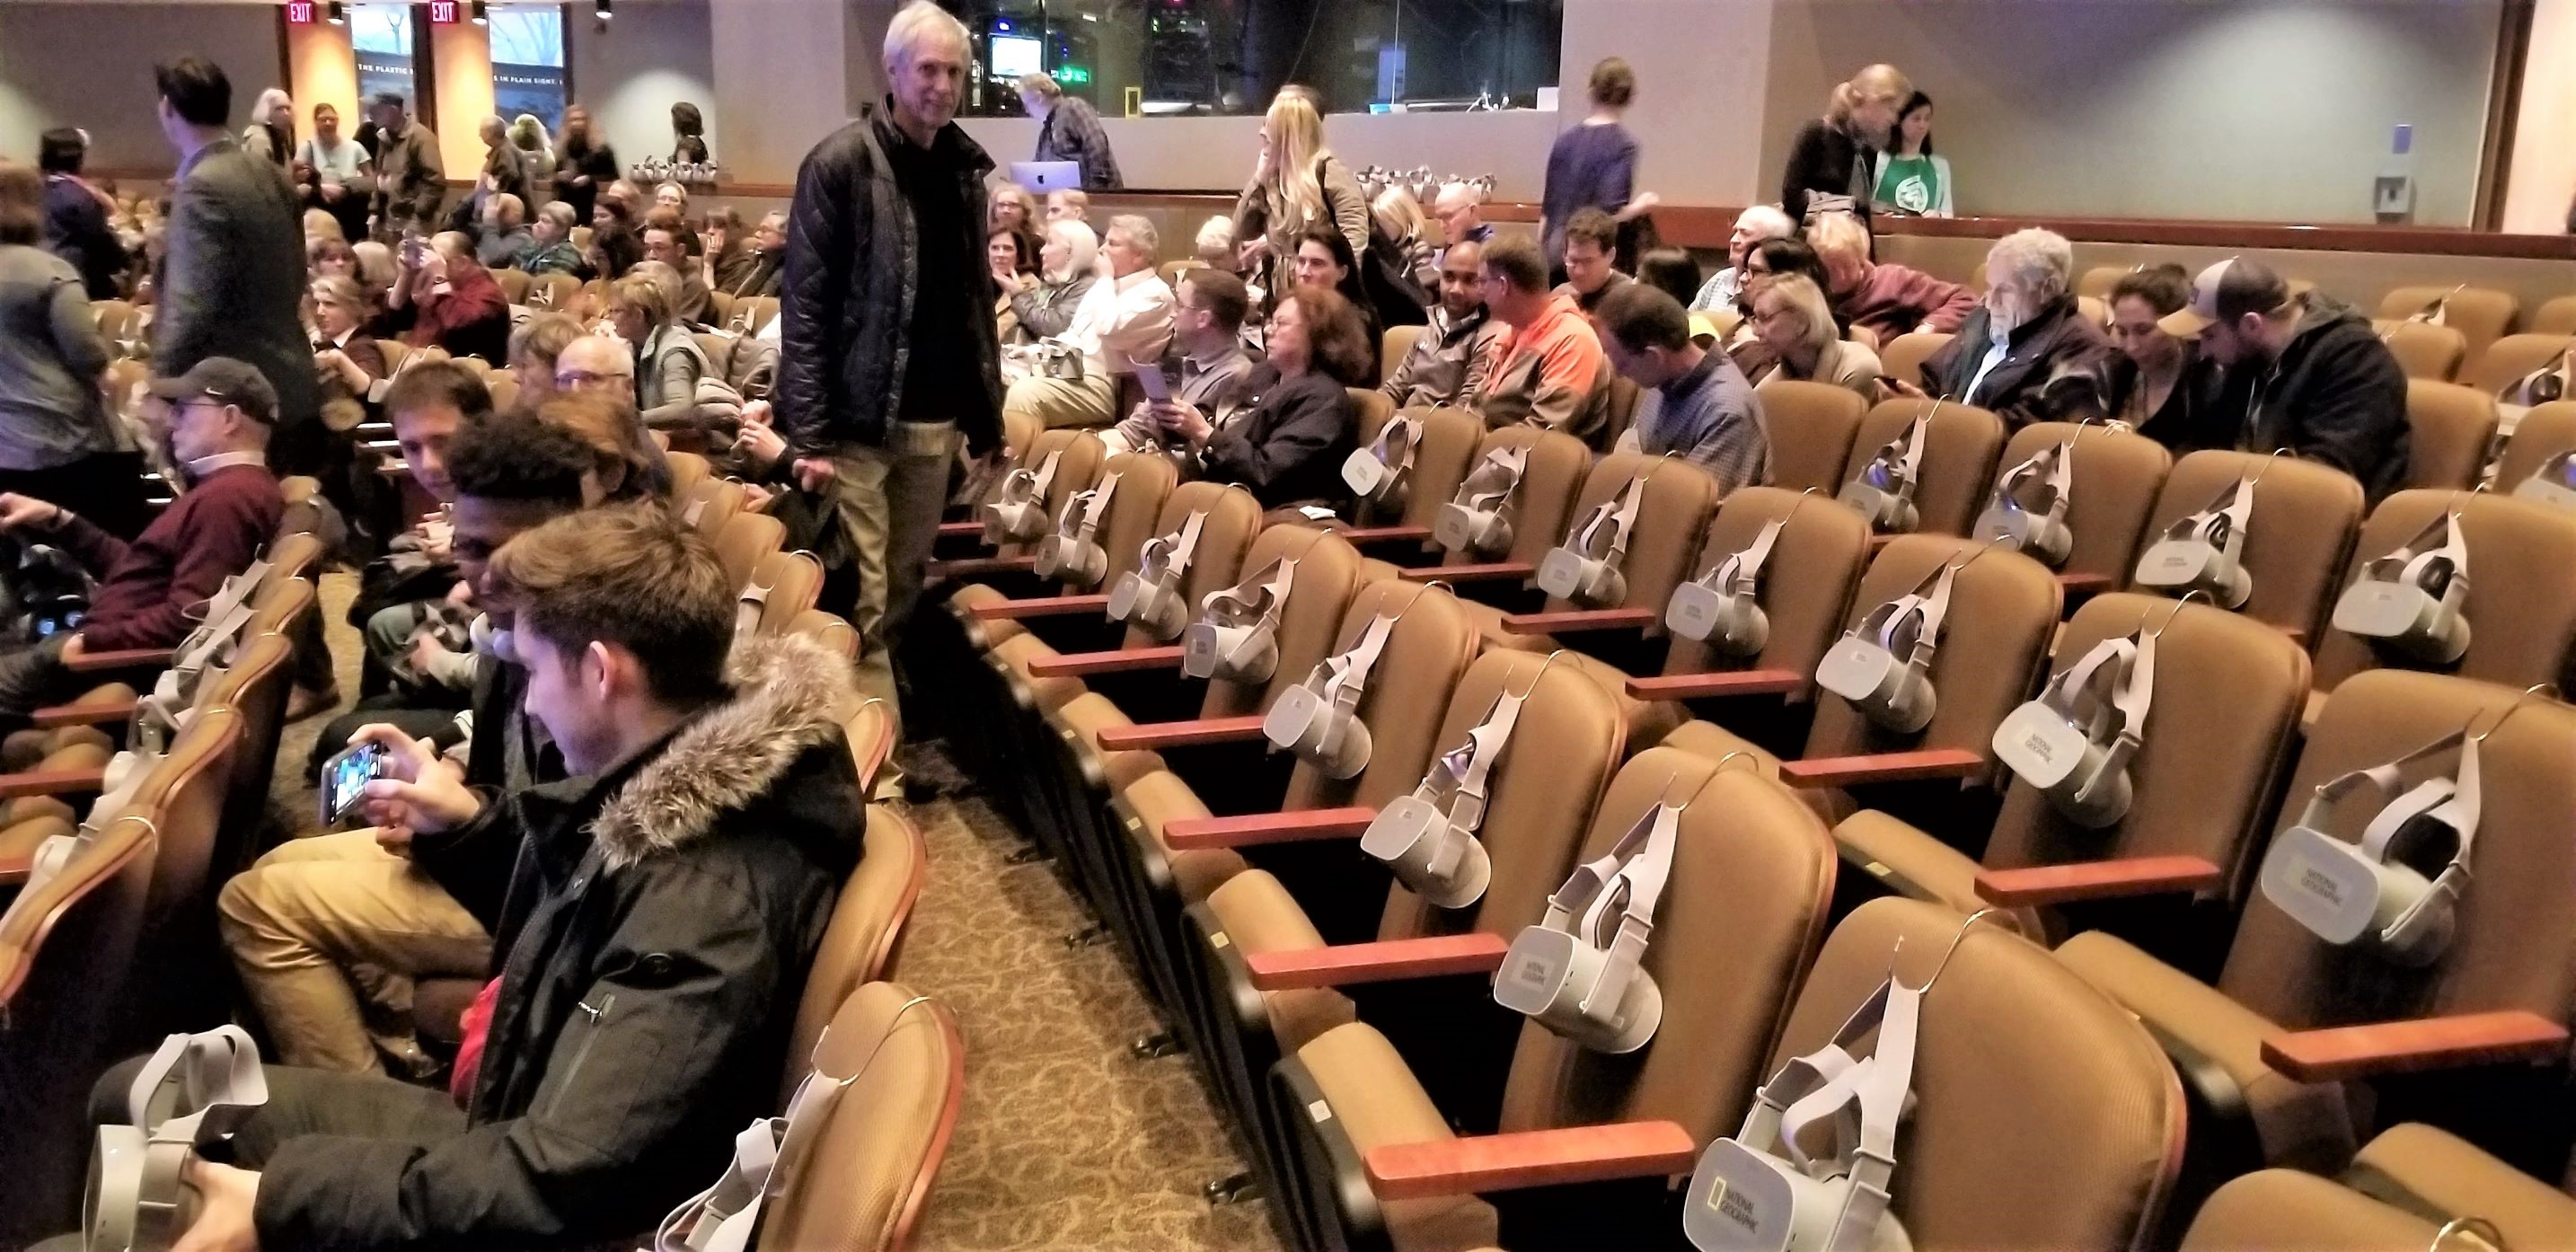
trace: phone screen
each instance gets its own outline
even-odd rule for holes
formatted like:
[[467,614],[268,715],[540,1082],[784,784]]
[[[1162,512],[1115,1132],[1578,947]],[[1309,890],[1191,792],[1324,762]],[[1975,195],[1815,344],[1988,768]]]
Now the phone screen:
[[355,746],[333,756],[323,767],[320,778],[322,807],[326,823],[336,823],[345,818],[364,797],[366,784],[382,775],[387,751],[379,744],[367,743]]

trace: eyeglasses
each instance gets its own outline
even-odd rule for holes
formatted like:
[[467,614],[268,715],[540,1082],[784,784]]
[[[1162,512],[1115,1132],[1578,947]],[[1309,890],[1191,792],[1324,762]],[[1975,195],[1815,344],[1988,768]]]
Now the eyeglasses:
[[608,373],[583,370],[567,370],[558,372],[553,376],[558,389],[569,390],[599,384],[616,383],[623,384],[631,382],[632,374]]

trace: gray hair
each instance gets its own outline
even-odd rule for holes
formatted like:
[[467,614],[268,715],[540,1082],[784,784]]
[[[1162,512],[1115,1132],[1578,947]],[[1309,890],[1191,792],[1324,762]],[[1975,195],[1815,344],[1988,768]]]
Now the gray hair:
[[577,210],[567,202],[558,200],[549,202],[539,210],[539,216],[567,233],[579,223]]
[[1200,226],[1195,236],[1195,249],[1203,260],[1213,254],[1221,255],[1231,263],[1235,242],[1235,235],[1232,218],[1221,214],[1211,217]]
[[1139,249],[1152,258],[1159,256],[1159,237],[1157,229],[1149,219],[1140,215],[1114,215],[1107,224],[1108,233],[1125,233],[1133,246]]
[[1997,241],[1987,254],[1986,263],[1990,269],[1999,268],[2021,280],[2030,287],[2035,301],[2045,302],[2064,294],[2070,288],[2073,262],[2071,243],[2062,235],[2040,228],[2026,228],[2007,235]]
[[963,51],[971,47],[970,35],[966,26],[931,0],[911,0],[891,19],[883,47],[884,67],[890,71],[912,60],[926,43],[934,39],[945,39]]
[[1752,229],[1758,239],[1793,238],[1797,233],[1797,223],[1778,205],[1763,204],[1749,207],[1739,215],[1738,223]]
[[1468,204],[1481,205],[1486,201],[1486,194],[1483,188],[1475,184],[1466,182],[1450,182],[1442,185],[1434,195],[1433,206],[1456,201],[1463,201]]
[[683,277],[678,270],[667,264],[655,261],[642,261],[630,268],[626,278],[641,278],[653,284],[665,301],[667,308],[675,309],[680,305],[684,288]]
[[787,227],[788,215],[784,210],[773,209],[763,214],[758,225],[765,227],[775,223],[777,229],[784,233]]

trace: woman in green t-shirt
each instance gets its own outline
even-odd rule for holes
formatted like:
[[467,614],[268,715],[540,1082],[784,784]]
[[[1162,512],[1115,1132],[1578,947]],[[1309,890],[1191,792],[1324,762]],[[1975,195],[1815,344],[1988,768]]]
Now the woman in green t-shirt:
[[1877,153],[1873,170],[1873,203],[1878,211],[1917,216],[1954,217],[1952,173],[1947,159],[1934,154],[1930,136],[1933,108],[1931,97],[1916,90],[1905,103],[1894,131],[1894,150]]

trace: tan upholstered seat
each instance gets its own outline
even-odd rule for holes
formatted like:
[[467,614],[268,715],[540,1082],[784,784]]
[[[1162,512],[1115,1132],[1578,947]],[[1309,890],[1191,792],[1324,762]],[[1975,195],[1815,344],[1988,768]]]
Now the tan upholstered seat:
[[747,330],[756,334],[780,313],[778,297],[748,297],[737,305],[737,315],[743,319]]
[[2485,351],[2486,347],[2511,329],[2520,305],[2516,297],[2502,290],[2458,284],[2396,287],[2383,296],[2376,316],[2385,319],[2424,322],[2457,330],[2464,336],[2467,354],[2472,358]]
[[790,1038],[782,1089],[782,1104],[808,1071],[806,1060],[843,1003],[863,985],[895,977],[894,963],[912,910],[928,877],[928,855],[925,841],[915,823],[891,806],[871,803],[867,809],[862,858],[842,886],[806,979]]
[[2535,406],[2524,415],[2505,445],[2494,487],[2497,493],[2508,495],[2557,457],[2576,452],[2576,398]]
[[1929,414],[1919,466],[1919,479],[1912,496],[1919,518],[1912,533],[1931,535],[1966,535],[1983,503],[2006,438],[2002,421],[1989,411],[1962,404],[1929,400],[1895,399],[1876,405],[1862,421],[1840,480],[1847,484],[1889,443],[1903,439],[1918,416]]
[[2475,486],[2485,464],[2486,453],[2496,433],[2498,417],[2495,402],[2490,395],[2468,386],[2413,377],[2408,388],[2408,417],[2411,436],[2409,465],[2403,484],[2415,488],[2464,489]]
[[2536,310],[2529,327],[2531,332],[2546,334],[2576,335],[2576,294],[2552,298]]
[[2329,693],[2356,672],[2385,665],[2433,669],[2519,688],[2559,680],[2576,636],[2576,585],[2565,574],[2576,567],[2576,515],[2530,501],[2481,493],[2408,490],[2384,500],[2363,528],[2346,581],[2349,586],[2369,561],[2403,546],[2448,510],[2457,510],[2468,550],[2469,584],[2463,614],[2472,629],[2466,651],[2452,667],[2436,667],[2392,656],[2359,637],[2330,628],[2317,644],[2316,686]]
[[2132,273],[2140,272],[2144,266],[2098,265],[2086,268],[2077,279],[2074,290],[2080,296],[2107,302],[2121,279]]
[[2576,336],[2564,332],[2555,334],[2516,334],[2497,339],[2469,366],[2461,381],[2491,396],[2495,396],[2541,368],[2559,363],[2576,343]]
[[[2576,879],[2576,777],[2561,767],[2576,744],[2576,710],[2491,684],[2396,670],[2358,673],[2334,692],[2312,728],[2288,789],[2276,832],[2298,823],[2313,788],[2348,771],[2384,764],[2469,724],[2491,731],[2481,745],[2481,811],[2469,886],[2456,911],[2456,928],[2445,951],[2427,968],[2405,969],[2368,952],[2328,945],[2257,891],[2252,893],[2215,985],[2205,985],[2101,931],[2078,934],[2059,947],[2060,958],[2172,1039],[2178,1062],[2213,1110],[2242,1109],[2244,1121],[2229,1125],[2223,1112],[2194,1127],[2205,1151],[2249,1135],[2266,1163],[2318,1170],[2341,1169],[2358,1145],[2368,1093],[2332,1081],[2300,1082],[2266,1062],[2265,1042],[2288,1031],[2497,1010],[2522,1009],[2563,1025],[2576,993],[2576,917],[2563,907],[2563,883]],[[2356,840],[2366,811],[2346,805],[2330,834]]]
[[[2180,1252],[2394,1252],[2443,1246],[2434,1242],[2440,1223],[2430,1222],[2316,1174],[2286,1169],[2266,1169],[2237,1177],[2217,1189],[2201,1206],[2179,1244]],[[2464,1250],[2484,1246],[2463,1238],[2448,1246]]]
[[2383,320],[2376,323],[2381,337],[2410,381],[2449,381],[2455,377],[2468,353],[2468,343],[2465,335],[2457,329],[2419,322]]
[[[1419,325],[1399,325],[1386,328],[1381,337],[1378,381],[1382,382],[1395,371],[1411,352],[1424,328]],[[1365,437],[1374,437],[1372,433]]]
[[1569,435],[1532,426],[1510,426],[1487,432],[1470,464],[1469,475],[1500,447],[1528,448],[1523,474],[1505,503],[1512,525],[1511,541],[1501,553],[1449,552],[1442,557],[1442,565],[1479,564],[1494,562],[1526,564],[1533,568],[1563,533],[1593,458],[1582,442]]
[[2347,1186],[2435,1224],[2467,1216],[2493,1222],[2508,1248],[2546,1248],[2576,1232],[2576,1195],[2526,1174],[2454,1135],[2419,1122],[2391,1126],[2366,1144],[2341,1179]]
[[1395,413],[1393,399],[1376,390],[1347,386],[1345,390],[1357,415],[1357,440],[1363,445],[1373,441]]
[[1997,463],[1996,480],[2050,446],[2072,443],[2066,521],[2071,540],[2065,559],[2054,568],[2082,585],[2108,590],[2126,581],[2150,513],[2172,467],[2172,454],[2152,439],[2112,427],[2046,422],[2031,424],[2014,433]]
[[681,522],[711,541],[720,535],[725,524],[743,507],[744,493],[741,484],[718,478],[707,477],[701,479],[685,492],[675,492],[671,502],[674,512]]
[[[1428,536],[1439,509],[1451,500],[1478,455],[1487,432],[1480,417],[1471,410],[1445,407],[1408,409],[1402,416],[1421,424],[1409,452],[1412,467],[1377,499],[1367,503],[1354,515],[1361,527],[1396,526],[1413,546],[1387,550],[1412,554],[1433,551]],[[1360,446],[1370,447],[1378,432],[1369,432]]]
[[2249,597],[2240,612],[2291,633],[2312,646],[2341,580],[2364,509],[2360,483],[2338,470],[2286,456],[2273,457],[2215,449],[2190,453],[2177,461],[2150,517],[2141,545],[2152,543],[2181,518],[2208,508],[2241,480],[2255,479],[2256,489],[2241,561],[2251,580]]
[[857,632],[843,618],[819,609],[809,609],[797,614],[787,626],[788,633],[814,638],[848,658],[855,660],[858,648]]
[[1955,336],[1952,332],[1913,331],[1897,336],[1881,347],[1879,353],[1883,370],[1888,376],[1921,386],[1921,367]]
[[1813,489],[1830,495],[1839,489],[1856,434],[1870,405],[1858,392],[1833,384],[1793,379],[1775,374],[1756,387],[1770,448],[1770,485],[1795,492]]
[[[1555,546],[1571,546],[1578,538],[1577,532],[1604,510],[1615,516],[1634,483],[1644,480],[1620,569],[1624,594],[1615,601],[1592,606],[1557,596],[1547,599],[1543,611],[1558,612],[1591,608],[1652,609],[1658,621],[1674,586],[1692,575],[1690,565],[1720,496],[1716,482],[1702,470],[1676,458],[1621,451],[1595,461]],[[1605,515],[1587,555],[1607,559],[1612,529]],[[1567,638],[1578,646],[1585,640],[1577,633]]]
[[671,476],[673,499],[683,500],[711,475],[711,465],[704,456],[691,452],[666,452],[664,456]]
[[737,588],[750,586],[757,568],[766,558],[779,552],[785,536],[785,525],[776,518],[759,512],[737,511],[725,519],[712,536],[712,544],[729,583]]
[[515,269],[495,269],[489,271],[509,303],[516,305],[524,305],[532,283],[532,277],[524,271]]
[[1750,658],[1730,658],[1704,642],[1673,636],[1662,673],[1667,676],[1756,671],[1772,674],[1791,684],[1780,694],[1793,705],[1812,698],[1814,668],[1841,629],[1869,556],[1869,529],[1864,518],[1823,494],[1795,494],[1780,487],[1741,488],[1721,503],[1706,532],[1693,576],[1706,578],[1724,558],[1746,549],[1774,520],[1783,524],[1755,591],[1769,625],[1762,649]]
[[907,1246],[926,1204],[962,1107],[966,1061],[964,1037],[949,1009],[900,985],[876,981],[859,988],[840,1009],[811,1056],[816,1069],[853,1080],[833,1107],[831,1119],[808,1142],[803,1162],[781,1162],[790,1171],[784,1188],[763,1210],[759,1247],[890,1252]]
[[825,575],[819,562],[811,553],[772,551],[757,560],[744,587],[760,590],[762,611],[756,630],[763,635],[784,634],[801,615],[815,607]]

